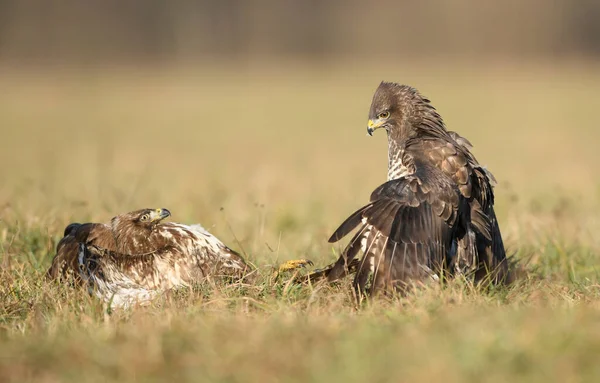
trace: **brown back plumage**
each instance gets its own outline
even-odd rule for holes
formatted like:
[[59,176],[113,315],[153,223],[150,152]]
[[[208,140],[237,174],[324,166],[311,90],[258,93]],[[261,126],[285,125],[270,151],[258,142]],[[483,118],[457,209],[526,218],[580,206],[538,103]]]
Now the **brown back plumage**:
[[487,170],[481,167],[471,152],[471,143],[456,133],[447,130],[441,117],[428,100],[412,87],[382,81],[374,95],[369,114],[368,132],[371,136],[376,129],[385,129],[388,136],[388,180],[371,194],[371,202],[350,216],[330,238],[330,242],[335,242],[357,228],[358,230],[334,266],[322,274],[332,281],[348,273],[348,266],[359,253],[363,254],[354,282],[359,292],[364,291],[372,274],[371,293],[383,290],[402,289],[412,284],[457,273],[473,273],[477,280],[489,279],[496,282],[504,280],[507,274],[506,258],[500,232],[494,211],[493,178]]

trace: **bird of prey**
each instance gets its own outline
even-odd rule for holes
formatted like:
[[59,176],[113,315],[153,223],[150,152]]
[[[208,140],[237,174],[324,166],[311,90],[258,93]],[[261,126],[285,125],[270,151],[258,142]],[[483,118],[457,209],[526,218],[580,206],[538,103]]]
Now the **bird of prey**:
[[[225,277],[239,281],[253,271],[240,254],[231,249],[199,225],[187,225],[162,221],[171,215],[168,209],[143,209],[114,217],[108,224],[99,223],[71,224],[66,227],[63,237],[57,245],[57,253],[47,274],[50,279],[70,279],[88,288],[91,293],[110,303],[112,307],[122,307],[149,301],[160,293],[176,287],[182,287],[211,278]],[[306,260],[288,261],[279,268],[281,272],[311,263]]]
[[387,181],[372,192],[369,203],[350,215],[332,235],[328,242],[336,242],[357,228],[359,228],[335,263],[311,275],[312,281],[323,277],[332,282],[355,271],[354,285],[359,297],[366,293],[372,294],[397,290],[404,291],[411,286],[458,273],[472,275],[476,281],[488,280],[495,283],[504,281],[507,277],[508,269],[502,238],[494,210],[493,175],[481,166],[471,152],[471,143],[458,134],[447,130],[441,117],[428,100],[412,87],[383,81],[375,92],[370,109],[367,131],[370,136],[377,130],[386,130],[388,138],[388,168]]

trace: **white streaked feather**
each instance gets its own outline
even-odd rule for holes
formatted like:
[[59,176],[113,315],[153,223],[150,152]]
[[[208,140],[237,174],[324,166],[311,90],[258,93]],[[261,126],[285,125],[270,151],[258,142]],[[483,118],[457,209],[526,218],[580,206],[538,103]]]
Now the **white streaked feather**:
[[404,154],[404,150],[397,150],[393,151],[388,151],[388,173],[387,180],[389,181],[401,178],[410,175],[409,169],[405,165],[402,160]]
[[153,258],[153,269],[149,275],[138,275],[137,270],[123,270],[111,263],[109,259],[100,257],[98,267],[89,267],[90,263],[96,261],[86,256],[85,245],[81,245],[78,257],[81,278],[88,283],[88,288],[92,294],[105,301],[110,303],[112,307],[117,308],[128,307],[134,304],[144,303],[155,298],[159,294],[172,288],[189,287],[194,278],[199,282],[198,277],[206,277],[200,267],[209,262],[218,262],[225,267],[243,271],[244,265],[232,260],[232,253],[223,243],[199,224],[191,225],[186,225],[175,223],[163,223],[158,228],[159,232],[166,240],[173,240],[175,232],[182,240],[173,244],[175,254],[181,255],[170,259]]

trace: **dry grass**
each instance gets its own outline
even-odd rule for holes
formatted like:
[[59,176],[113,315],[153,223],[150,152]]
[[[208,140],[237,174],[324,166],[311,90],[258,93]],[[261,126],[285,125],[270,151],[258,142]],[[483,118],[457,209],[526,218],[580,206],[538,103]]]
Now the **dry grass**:
[[[0,382],[109,381],[436,381],[597,381],[600,377],[600,318],[598,273],[600,216],[597,90],[600,86],[600,71],[595,65],[463,65],[426,66],[414,64],[380,66],[359,63],[347,65],[300,66],[250,65],[243,68],[211,67],[136,71],[130,68],[105,72],[33,72],[5,67],[0,78],[0,265]],[[527,265],[527,276],[512,288],[481,292],[463,281],[420,291],[406,298],[354,308],[348,286],[288,287],[272,284],[266,276],[255,286],[205,286],[164,296],[149,307],[109,315],[86,293],[47,283],[42,279],[64,226],[71,221],[106,220],[115,213],[145,207],[168,207],[178,222],[200,222],[263,269],[283,259],[306,257],[321,265],[332,260],[339,248],[326,243],[327,236],[349,213],[366,201],[371,190],[385,179],[385,136],[365,137],[365,120],[372,92],[382,78],[415,85],[431,98],[449,125],[475,143],[475,153],[498,177],[497,206],[506,243]]]

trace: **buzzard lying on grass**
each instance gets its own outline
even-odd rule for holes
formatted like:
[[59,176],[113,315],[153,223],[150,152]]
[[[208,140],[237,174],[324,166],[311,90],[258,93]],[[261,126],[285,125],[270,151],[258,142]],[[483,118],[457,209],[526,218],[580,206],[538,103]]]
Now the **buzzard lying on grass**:
[[[79,224],[75,223],[68,225],[61,240],[57,246],[57,253],[47,274],[51,279],[72,277],[77,283],[87,285],[90,292],[110,303],[114,308],[150,300],[160,293],[173,288],[185,286],[211,278],[224,277],[240,280],[253,270],[238,253],[229,248],[199,225],[187,225],[162,221],[171,215],[168,209],[145,209],[115,216],[109,224],[93,223]],[[310,261],[301,260],[287,262],[279,268],[281,272],[311,263]]]
[[373,191],[369,203],[351,215],[332,235],[328,242],[336,242],[358,227],[358,230],[337,261],[328,267],[309,276],[312,281],[324,277],[333,282],[349,273],[357,272],[353,283],[359,296],[368,289],[371,294],[381,291],[404,290],[411,285],[459,273],[473,275],[476,281],[502,282],[507,278],[508,269],[502,238],[494,210],[493,176],[477,162],[470,150],[471,144],[456,133],[446,130],[443,120],[429,101],[414,88],[393,83],[382,82],[376,91],[371,105],[367,131],[370,136],[375,130],[384,129],[388,137],[388,181]]

